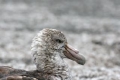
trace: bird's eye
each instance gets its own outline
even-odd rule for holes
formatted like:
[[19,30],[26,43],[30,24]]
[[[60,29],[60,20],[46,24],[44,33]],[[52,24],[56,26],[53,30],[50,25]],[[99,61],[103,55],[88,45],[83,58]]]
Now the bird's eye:
[[54,40],[58,43],[63,43],[63,41],[59,39]]

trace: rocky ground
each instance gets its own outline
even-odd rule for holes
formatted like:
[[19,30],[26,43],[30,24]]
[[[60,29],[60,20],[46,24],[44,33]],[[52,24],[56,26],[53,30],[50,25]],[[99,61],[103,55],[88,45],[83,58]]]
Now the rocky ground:
[[[35,68],[35,66],[31,59],[32,57],[30,51],[30,47],[32,40],[32,39],[36,34],[36,33],[45,27],[58,29],[64,32],[68,40],[68,42],[80,51],[80,54],[84,55],[86,59],[87,60],[85,65],[83,66],[79,65],[76,63],[72,61],[66,59],[66,64],[67,62],[69,66],[72,71],[71,72],[73,76],[75,79],[73,80],[120,80],[120,49],[120,20],[118,19],[106,17],[103,18],[99,17],[84,16],[84,17],[79,15],[77,10],[75,14],[74,8],[73,10],[69,9],[70,3],[74,7],[75,5],[78,6],[77,2],[70,2],[66,0],[66,3],[56,0],[56,2],[53,0],[39,1],[38,0],[39,4],[36,2],[37,0],[31,2],[27,0],[23,1],[17,0],[13,0],[9,1],[5,0],[3,1],[1,0],[0,3],[0,66],[11,66],[15,68],[30,70],[36,69]],[[64,5],[65,3],[66,7],[61,5]],[[52,5],[51,7],[49,6]]]

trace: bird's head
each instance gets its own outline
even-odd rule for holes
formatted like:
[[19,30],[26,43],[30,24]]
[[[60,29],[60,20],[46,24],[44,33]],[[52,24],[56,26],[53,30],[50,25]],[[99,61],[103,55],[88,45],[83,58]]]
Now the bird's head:
[[[38,34],[33,40],[32,47],[33,51],[35,51],[38,47],[39,49],[39,50],[48,52],[49,53],[54,55],[55,54],[59,54],[61,58],[68,58],[72,60],[77,62],[79,64],[84,65],[85,63],[85,58],[81,55],[78,53],[80,52],[70,46],[67,42],[67,40],[65,36],[61,31],[54,29],[49,29],[48,28],[41,30]],[[57,53],[54,53],[55,52]]]

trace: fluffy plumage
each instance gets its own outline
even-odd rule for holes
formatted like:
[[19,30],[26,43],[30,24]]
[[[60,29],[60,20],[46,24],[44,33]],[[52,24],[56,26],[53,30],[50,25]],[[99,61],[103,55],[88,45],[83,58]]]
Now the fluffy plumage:
[[[70,80],[70,76],[68,68],[66,64],[64,63],[63,58],[66,58],[66,56],[69,58],[74,58],[72,59],[78,61],[78,63],[79,63],[78,59],[73,56],[75,55],[71,55],[70,51],[66,50],[68,49],[67,45],[68,46],[66,38],[62,32],[55,29],[43,29],[43,30],[39,32],[35,38],[33,39],[32,48],[32,52],[35,64],[36,64],[37,68],[37,70],[42,71],[46,73],[50,73],[52,77],[56,80],[55,78],[62,78],[59,80]],[[81,61],[84,61],[80,63],[82,64],[84,64],[85,62],[85,61],[84,57],[81,56],[79,56],[77,51],[76,51],[72,54],[77,54],[78,58],[80,57]],[[73,51],[75,50],[70,50]]]

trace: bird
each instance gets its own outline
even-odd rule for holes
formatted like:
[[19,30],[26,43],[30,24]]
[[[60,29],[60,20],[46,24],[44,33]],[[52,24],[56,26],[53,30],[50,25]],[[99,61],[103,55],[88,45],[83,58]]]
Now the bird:
[[31,46],[31,53],[33,56],[33,62],[34,62],[36,66],[36,70],[26,71],[27,70],[16,69],[6,66],[1,66],[0,69],[0,78],[4,80],[37,80],[73,80],[70,74],[70,72],[69,68],[65,62],[64,63],[64,58],[67,58],[72,60],[76,62],[81,65],[84,65],[86,61],[84,56],[79,54],[79,51],[68,44],[67,40],[64,34],[60,31],[56,29],[45,28],[38,32],[38,33],[33,39]]

